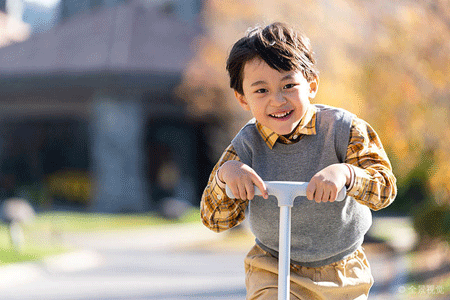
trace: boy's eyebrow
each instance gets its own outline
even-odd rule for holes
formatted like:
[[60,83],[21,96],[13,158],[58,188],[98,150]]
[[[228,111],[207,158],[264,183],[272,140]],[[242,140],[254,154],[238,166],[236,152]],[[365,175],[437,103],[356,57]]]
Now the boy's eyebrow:
[[255,86],[262,84],[266,84],[266,82],[262,80],[258,80],[260,81],[257,81],[251,84],[252,87]]
[[292,74],[288,74],[282,78],[281,81],[283,81],[289,79],[294,79],[294,76]]
[[[251,84],[251,87],[256,86],[262,84],[267,84],[264,80],[261,80],[257,81]],[[281,81],[288,80],[288,79],[292,79],[295,77],[291,74],[288,74],[282,78]]]

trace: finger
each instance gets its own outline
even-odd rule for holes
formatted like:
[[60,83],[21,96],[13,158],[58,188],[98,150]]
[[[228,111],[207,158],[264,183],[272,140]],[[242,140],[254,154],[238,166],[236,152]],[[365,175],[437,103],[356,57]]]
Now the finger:
[[326,190],[323,190],[323,192],[321,202],[325,202],[323,203],[330,201],[330,192],[327,188]]
[[239,186],[239,191],[240,199],[243,200],[247,200],[247,194],[246,190],[245,185],[243,186]]
[[245,186],[247,198],[247,200],[252,200],[255,194],[255,190],[254,185],[252,181],[248,181],[250,182],[246,182]]
[[308,185],[307,184],[306,195],[308,200],[314,200],[316,188],[316,185],[314,181],[310,181]]
[[319,187],[320,188],[316,188],[316,190],[314,194],[314,200],[318,203],[320,203],[321,202],[324,195],[323,193],[323,189]]
[[232,186],[230,185],[229,187],[231,191],[232,192],[235,199],[239,198],[239,191],[237,187],[238,186]]
[[268,198],[268,191],[265,183],[258,175],[254,183],[254,184],[259,190],[260,191],[263,198],[266,199]]
[[268,199],[269,195],[267,187],[264,181],[263,182],[262,180],[261,185],[259,188],[264,199]]
[[336,201],[337,195],[337,193],[338,195],[337,190],[334,189],[330,191],[329,201],[332,202]]

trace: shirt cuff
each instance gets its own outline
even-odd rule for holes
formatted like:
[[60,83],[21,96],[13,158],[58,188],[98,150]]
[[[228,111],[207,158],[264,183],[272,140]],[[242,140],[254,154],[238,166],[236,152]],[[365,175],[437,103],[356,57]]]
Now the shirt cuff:
[[216,173],[211,183],[212,189],[212,193],[216,196],[215,198],[219,200],[221,200],[225,199],[226,195],[225,186],[227,185],[219,179],[218,176],[218,171],[216,171]]
[[218,168],[214,177],[215,181],[216,181],[216,183],[220,188],[225,189],[226,185],[226,183],[220,180],[218,174],[219,170]]
[[350,182],[348,186],[346,186],[347,190],[351,190],[354,185],[355,179],[355,171],[353,167],[349,164],[346,163],[345,165],[348,167],[350,174]]
[[352,185],[351,183],[348,189],[348,195],[356,199],[361,200],[363,199],[366,193],[366,190],[369,183],[366,172],[362,169],[358,167],[352,165],[348,165],[353,171],[354,172],[353,183]]

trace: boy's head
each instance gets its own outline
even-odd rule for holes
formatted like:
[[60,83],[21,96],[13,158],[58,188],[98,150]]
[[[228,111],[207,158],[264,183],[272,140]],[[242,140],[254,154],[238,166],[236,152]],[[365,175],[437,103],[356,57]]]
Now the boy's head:
[[245,64],[255,58],[260,58],[272,68],[278,71],[301,71],[306,80],[309,82],[314,79],[318,79],[318,71],[316,68],[312,50],[308,39],[293,29],[282,23],[277,22],[264,27],[257,27],[248,31],[247,35],[235,43],[230,52],[227,62],[227,68],[230,78],[230,86],[237,92],[243,95],[244,93],[242,85]]
[[318,89],[318,76],[308,39],[307,39],[285,25],[280,23],[275,23],[264,28],[259,27],[250,31],[247,36],[236,42],[231,51],[226,65],[230,76],[230,85],[235,91],[235,96],[242,108],[251,112],[253,116],[259,123],[280,135],[287,135],[293,132],[305,114],[310,103],[310,99],[314,98]]

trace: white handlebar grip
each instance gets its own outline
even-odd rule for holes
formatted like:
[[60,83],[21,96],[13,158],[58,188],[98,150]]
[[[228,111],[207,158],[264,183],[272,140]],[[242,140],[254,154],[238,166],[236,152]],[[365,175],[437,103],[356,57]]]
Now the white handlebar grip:
[[347,190],[345,186],[339,191],[339,192],[337,196],[336,202],[337,201],[339,202],[345,200],[347,192]]
[[[283,182],[269,181],[265,181],[265,182],[269,195],[273,195],[277,198],[282,197],[280,198],[285,198],[286,196],[290,198],[294,198],[298,196],[306,196],[306,187],[307,183],[299,182]],[[338,193],[336,201],[343,201],[346,197],[347,190],[344,186]],[[229,198],[233,199],[238,198],[234,196],[230,188],[226,184],[226,193]],[[255,191],[255,195],[261,196],[262,194],[258,188],[254,186]],[[285,199],[292,203],[293,199]]]
[[227,196],[231,199],[235,199],[233,192],[231,190],[227,184],[226,186],[226,192]]

